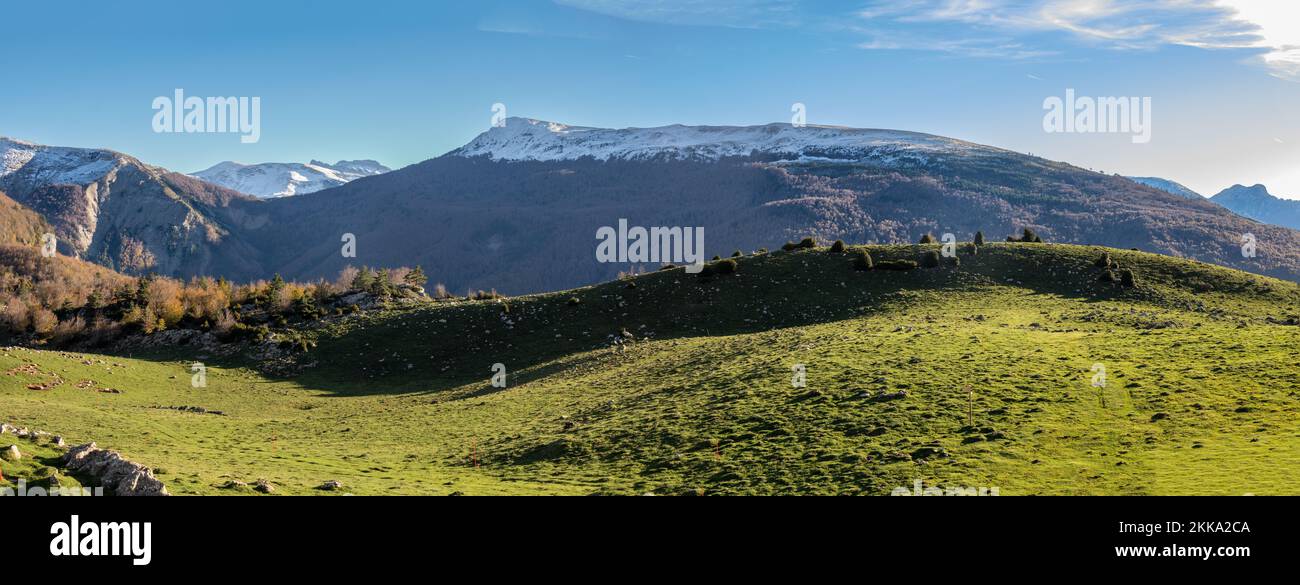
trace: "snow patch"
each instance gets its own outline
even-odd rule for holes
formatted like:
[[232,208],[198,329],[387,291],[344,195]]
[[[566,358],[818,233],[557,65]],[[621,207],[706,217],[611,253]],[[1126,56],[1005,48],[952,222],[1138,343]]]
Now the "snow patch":
[[789,124],[771,124],[759,126],[690,126],[676,125],[653,128],[608,129],[576,126],[525,118],[508,118],[503,127],[494,127],[448,155],[466,157],[487,156],[495,160],[519,161],[523,160],[540,161],[569,160],[590,157],[600,160],[716,160],[723,157],[748,156],[757,153],[792,157],[808,162],[820,160],[858,161],[872,159],[889,163],[910,162],[926,163],[930,155],[959,153],[986,147],[948,138],[912,132],[808,125],[800,128]]
[[274,198],[306,194],[341,185],[359,178],[389,172],[389,168],[372,160],[340,161],[333,165],[314,160],[309,163],[274,163],[246,164],[230,161],[220,163],[208,169],[191,174],[205,181],[262,198]]

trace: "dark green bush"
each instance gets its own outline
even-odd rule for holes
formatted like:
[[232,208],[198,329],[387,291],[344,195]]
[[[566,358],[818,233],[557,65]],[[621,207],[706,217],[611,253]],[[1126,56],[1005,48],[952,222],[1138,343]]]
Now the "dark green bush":
[[817,246],[815,238],[809,237],[804,237],[797,245],[797,247],[803,249],[811,249]]
[[725,259],[715,263],[713,269],[716,274],[733,274],[737,271],[738,265],[736,261],[731,259]]
[[928,251],[921,256],[920,266],[927,268],[935,268],[940,266],[942,260],[938,251]]
[[1100,257],[1094,262],[1094,266],[1100,268],[1107,268],[1111,267],[1112,262],[1112,258],[1108,252],[1104,252],[1101,257]]
[[976,246],[980,246],[985,245],[985,237],[982,231],[977,231],[976,235],[975,233],[974,243]]
[[843,253],[846,247],[844,242],[841,240],[836,240],[830,248],[830,252],[835,253]]
[[1136,280],[1135,273],[1129,269],[1125,269],[1120,272],[1121,285],[1126,288],[1132,288],[1136,286]]
[[782,250],[787,252],[792,251],[799,248],[799,246],[793,242],[787,242],[782,246]]
[[932,244],[936,242],[936,240],[932,234],[927,233],[920,238],[919,244]]
[[854,267],[856,270],[863,271],[872,270],[874,264],[872,259],[868,252],[864,251],[860,251],[855,256],[854,263]]

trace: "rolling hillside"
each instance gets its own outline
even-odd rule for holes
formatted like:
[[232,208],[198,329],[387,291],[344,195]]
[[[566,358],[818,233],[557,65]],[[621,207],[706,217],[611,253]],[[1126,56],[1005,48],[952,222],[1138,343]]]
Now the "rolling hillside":
[[[1149,253],[1066,245],[1001,243],[961,250],[960,265],[888,271],[889,261],[915,260],[938,246],[877,246],[751,254],[736,259],[736,272],[699,277],[674,269],[559,293],[486,301],[428,302],[360,313],[292,332],[314,340],[315,348],[289,356],[268,375],[261,361],[173,343],[133,349],[133,358],[9,348],[0,353],[0,415],[10,422],[63,434],[72,444],[92,440],[156,468],[172,493],[257,494],[246,486],[265,478],[281,493],[502,493],[627,494],[816,493],[887,495],[899,487],[997,488],[1000,494],[1287,494],[1300,479],[1300,438],[1293,425],[1300,392],[1294,349],[1300,340],[1300,289],[1292,283]],[[191,363],[207,364],[207,388],[190,387]],[[855,256],[868,250],[877,269],[855,270]],[[491,386],[494,363],[506,367],[507,387]],[[45,391],[25,388],[53,376],[67,382]],[[1133,272],[1132,287],[1101,278]],[[795,366],[806,371],[806,386],[791,384]],[[1099,364],[1107,373],[1104,387],[1094,386]],[[1105,252],[1118,267],[1094,266]],[[338,491],[317,489],[331,479],[342,483]]]

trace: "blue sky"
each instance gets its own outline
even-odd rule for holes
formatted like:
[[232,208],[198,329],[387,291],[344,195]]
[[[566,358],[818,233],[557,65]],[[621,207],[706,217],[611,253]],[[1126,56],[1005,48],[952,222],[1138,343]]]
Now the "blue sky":
[[[252,162],[374,158],[396,168],[453,150],[489,126],[492,103],[505,103],[510,115],[608,127],[789,122],[792,102],[806,103],[809,123],[924,131],[1036,154],[1107,172],[1167,177],[1209,195],[1234,183],[1265,183],[1275,195],[1300,196],[1300,5],[1272,0],[914,0],[835,2],[759,0],[598,0],[442,2],[227,1],[209,6],[147,0],[124,3],[76,2],[9,4],[0,62],[0,134],[45,144],[113,148],[178,171],[193,172],[225,159]],[[154,134],[151,102],[177,88],[193,96],[258,96],[262,102],[262,134],[257,144],[242,144],[234,134]],[[1152,97],[1152,140],[1135,145],[1127,135],[1046,133],[1042,126],[1044,98],[1063,95],[1068,87],[1083,96]]]

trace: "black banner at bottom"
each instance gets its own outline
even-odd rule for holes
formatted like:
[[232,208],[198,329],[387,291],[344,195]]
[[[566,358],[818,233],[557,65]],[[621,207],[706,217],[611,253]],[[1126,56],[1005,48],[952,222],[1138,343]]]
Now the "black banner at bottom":
[[783,566],[818,573],[839,564],[901,563],[936,571],[975,575],[1042,574],[1034,567],[1047,562],[1070,575],[1118,571],[1241,575],[1281,568],[1294,559],[1295,502],[1293,498],[1130,497],[960,498],[575,498],[283,497],[261,498],[50,498],[0,498],[10,558],[23,560],[14,570],[57,571],[115,567],[126,573],[209,567],[219,571],[274,570],[330,574],[338,562],[350,567],[419,568],[442,562],[525,572],[533,560],[555,571],[579,570],[569,564],[594,554],[604,561],[634,562],[648,573],[671,572],[665,560],[703,555],[741,573]]

